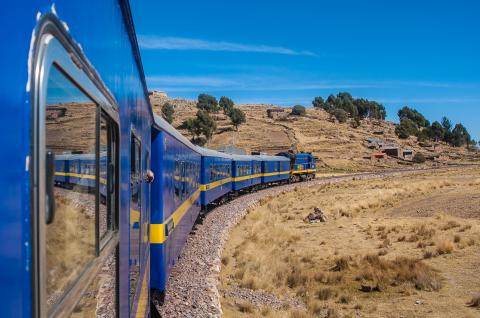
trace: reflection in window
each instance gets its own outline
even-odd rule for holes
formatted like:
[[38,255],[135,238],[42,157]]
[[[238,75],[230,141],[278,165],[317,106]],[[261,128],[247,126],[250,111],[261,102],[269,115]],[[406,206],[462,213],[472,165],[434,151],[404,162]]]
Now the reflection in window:
[[[46,262],[45,267],[47,298],[47,309],[49,310],[60,301],[65,293],[76,280],[88,264],[95,256],[95,206],[96,168],[95,164],[96,138],[96,105],[65,77],[54,65],[49,73],[45,115],[45,140],[47,152],[53,152],[62,162],[55,172],[55,182],[54,195],[56,204],[55,217],[52,223],[46,226]],[[88,173],[78,173],[74,166],[90,164]],[[70,172],[69,167],[75,168]]]
[[129,255],[130,259],[129,261],[130,267],[129,266],[130,278],[130,306],[133,306],[137,284],[140,272],[140,246],[141,242],[140,238],[141,210],[141,188],[142,184],[141,179],[141,152],[140,141],[132,135],[131,146],[131,169],[130,173],[131,189],[130,218],[130,231],[129,235],[130,239],[129,249],[130,251]]
[[116,283],[117,261],[117,253],[114,249],[112,253],[107,259],[103,265],[99,273],[88,287],[86,291],[82,296],[80,300],[75,307],[70,317],[71,318],[97,317],[112,318],[116,317]]

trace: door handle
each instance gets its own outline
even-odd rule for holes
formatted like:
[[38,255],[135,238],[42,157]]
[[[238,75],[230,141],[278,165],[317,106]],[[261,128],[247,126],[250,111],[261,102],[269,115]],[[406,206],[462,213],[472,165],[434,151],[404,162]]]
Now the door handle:
[[47,225],[53,223],[55,216],[55,198],[54,194],[55,172],[55,155],[52,151],[47,151],[46,156],[46,204],[45,221]]

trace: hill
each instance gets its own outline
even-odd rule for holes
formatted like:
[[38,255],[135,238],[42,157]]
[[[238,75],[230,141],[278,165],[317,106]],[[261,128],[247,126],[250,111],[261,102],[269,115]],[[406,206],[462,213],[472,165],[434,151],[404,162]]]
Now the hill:
[[[308,108],[305,116],[286,116],[291,112],[291,108],[265,104],[242,104],[237,106],[246,113],[247,122],[240,127],[238,132],[234,130],[227,117],[221,112],[213,115],[218,127],[216,133],[206,146],[213,149],[226,146],[231,146],[243,149],[247,153],[258,151],[272,154],[288,150],[312,152],[318,159],[319,166],[327,171],[366,171],[404,167],[412,164],[411,160],[390,157],[382,158],[376,158],[373,154],[378,154],[379,150],[368,147],[374,147],[366,141],[370,138],[378,139],[387,144],[397,144],[400,149],[411,150],[415,153],[423,153],[429,160],[423,165],[432,166],[479,162],[480,155],[469,151],[463,147],[455,148],[444,143],[430,144],[420,144],[414,136],[404,140],[398,138],[394,132],[395,124],[388,121],[366,119],[362,121],[360,127],[354,129],[349,121],[342,123],[330,119],[329,115],[323,110]],[[160,92],[151,92],[150,99],[154,110],[157,114],[161,114],[161,107],[167,102],[173,105],[175,110],[173,126],[177,129],[185,119],[195,116],[196,110],[196,101],[181,99],[172,99]],[[275,118],[270,118],[267,113],[268,109],[273,110]],[[185,136],[190,137],[187,131],[179,129]]]

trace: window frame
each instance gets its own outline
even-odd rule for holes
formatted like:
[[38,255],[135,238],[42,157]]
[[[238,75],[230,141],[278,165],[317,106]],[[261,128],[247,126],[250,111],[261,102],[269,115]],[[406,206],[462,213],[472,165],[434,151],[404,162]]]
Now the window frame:
[[[32,268],[31,275],[33,316],[40,317],[65,316],[70,314],[85,292],[106,260],[118,248],[119,238],[118,228],[114,232],[109,241],[105,243],[103,250],[98,249],[99,235],[97,228],[95,232],[95,257],[82,271],[73,283],[67,288],[59,301],[47,313],[46,302],[47,293],[46,288],[46,237],[45,210],[45,160],[46,150],[45,141],[46,137],[45,124],[46,102],[50,70],[55,67],[75,86],[96,104],[96,155],[99,156],[99,146],[98,142],[99,128],[98,124],[99,120],[98,113],[104,111],[116,126],[118,133],[120,129],[120,122],[116,102],[80,49],[73,41],[58,20],[50,15],[46,15],[39,21],[32,45],[33,51],[33,57],[30,67],[30,76],[29,81],[31,104],[31,157],[29,169],[31,173],[31,206]],[[99,198],[99,168],[96,173],[95,223],[98,222]],[[118,315],[118,296],[116,296],[117,311]],[[82,168],[74,164],[75,170]],[[118,213],[118,204],[116,210],[110,213]],[[117,175],[119,165],[115,168]],[[118,188],[118,177],[115,186]],[[99,163],[97,158],[96,162],[97,168]],[[118,288],[118,278],[115,286]],[[118,199],[118,189],[116,194]]]

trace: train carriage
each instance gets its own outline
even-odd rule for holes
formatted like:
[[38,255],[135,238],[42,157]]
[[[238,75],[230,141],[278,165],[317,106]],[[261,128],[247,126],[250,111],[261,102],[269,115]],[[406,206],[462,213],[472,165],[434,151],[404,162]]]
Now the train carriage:
[[248,188],[252,186],[252,181],[255,177],[253,173],[254,160],[256,160],[254,156],[246,155],[232,155],[232,191],[239,191]]
[[149,186],[144,177],[149,165],[152,116],[128,1],[21,1],[3,4],[1,36],[5,45],[1,59],[2,79],[0,94],[3,115],[0,123],[8,132],[2,140],[3,154],[1,158],[4,169],[0,172],[2,220],[0,236],[6,244],[0,244],[1,275],[0,303],[3,317],[69,317],[73,311],[77,316],[129,317],[149,315],[149,246],[148,242],[149,206]]
[[289,179],[290,169],[290,160],[282,156],[274,156],[258,155],[259,159],[261,160],[262,167],[262,184],[267,184],[275,182],[285,181]]
[[156,176],[156,180],[152,185],[152,191],[151,195],[152,201],[150,242],[151,246],[151,288],[160,299],[166,286],[168,275],[172,267],[175,263],[196,220],[200,211],[201,204],[200,199],[200,178],[201,156],[196,147],[161,118],[154,114],[154,125],[152,129],[152,168]]
[[200,147],[197,148],[202,157],[200,174],[201,186],[201,205],[204,207],[216,201],[232,191],[232,155]]

